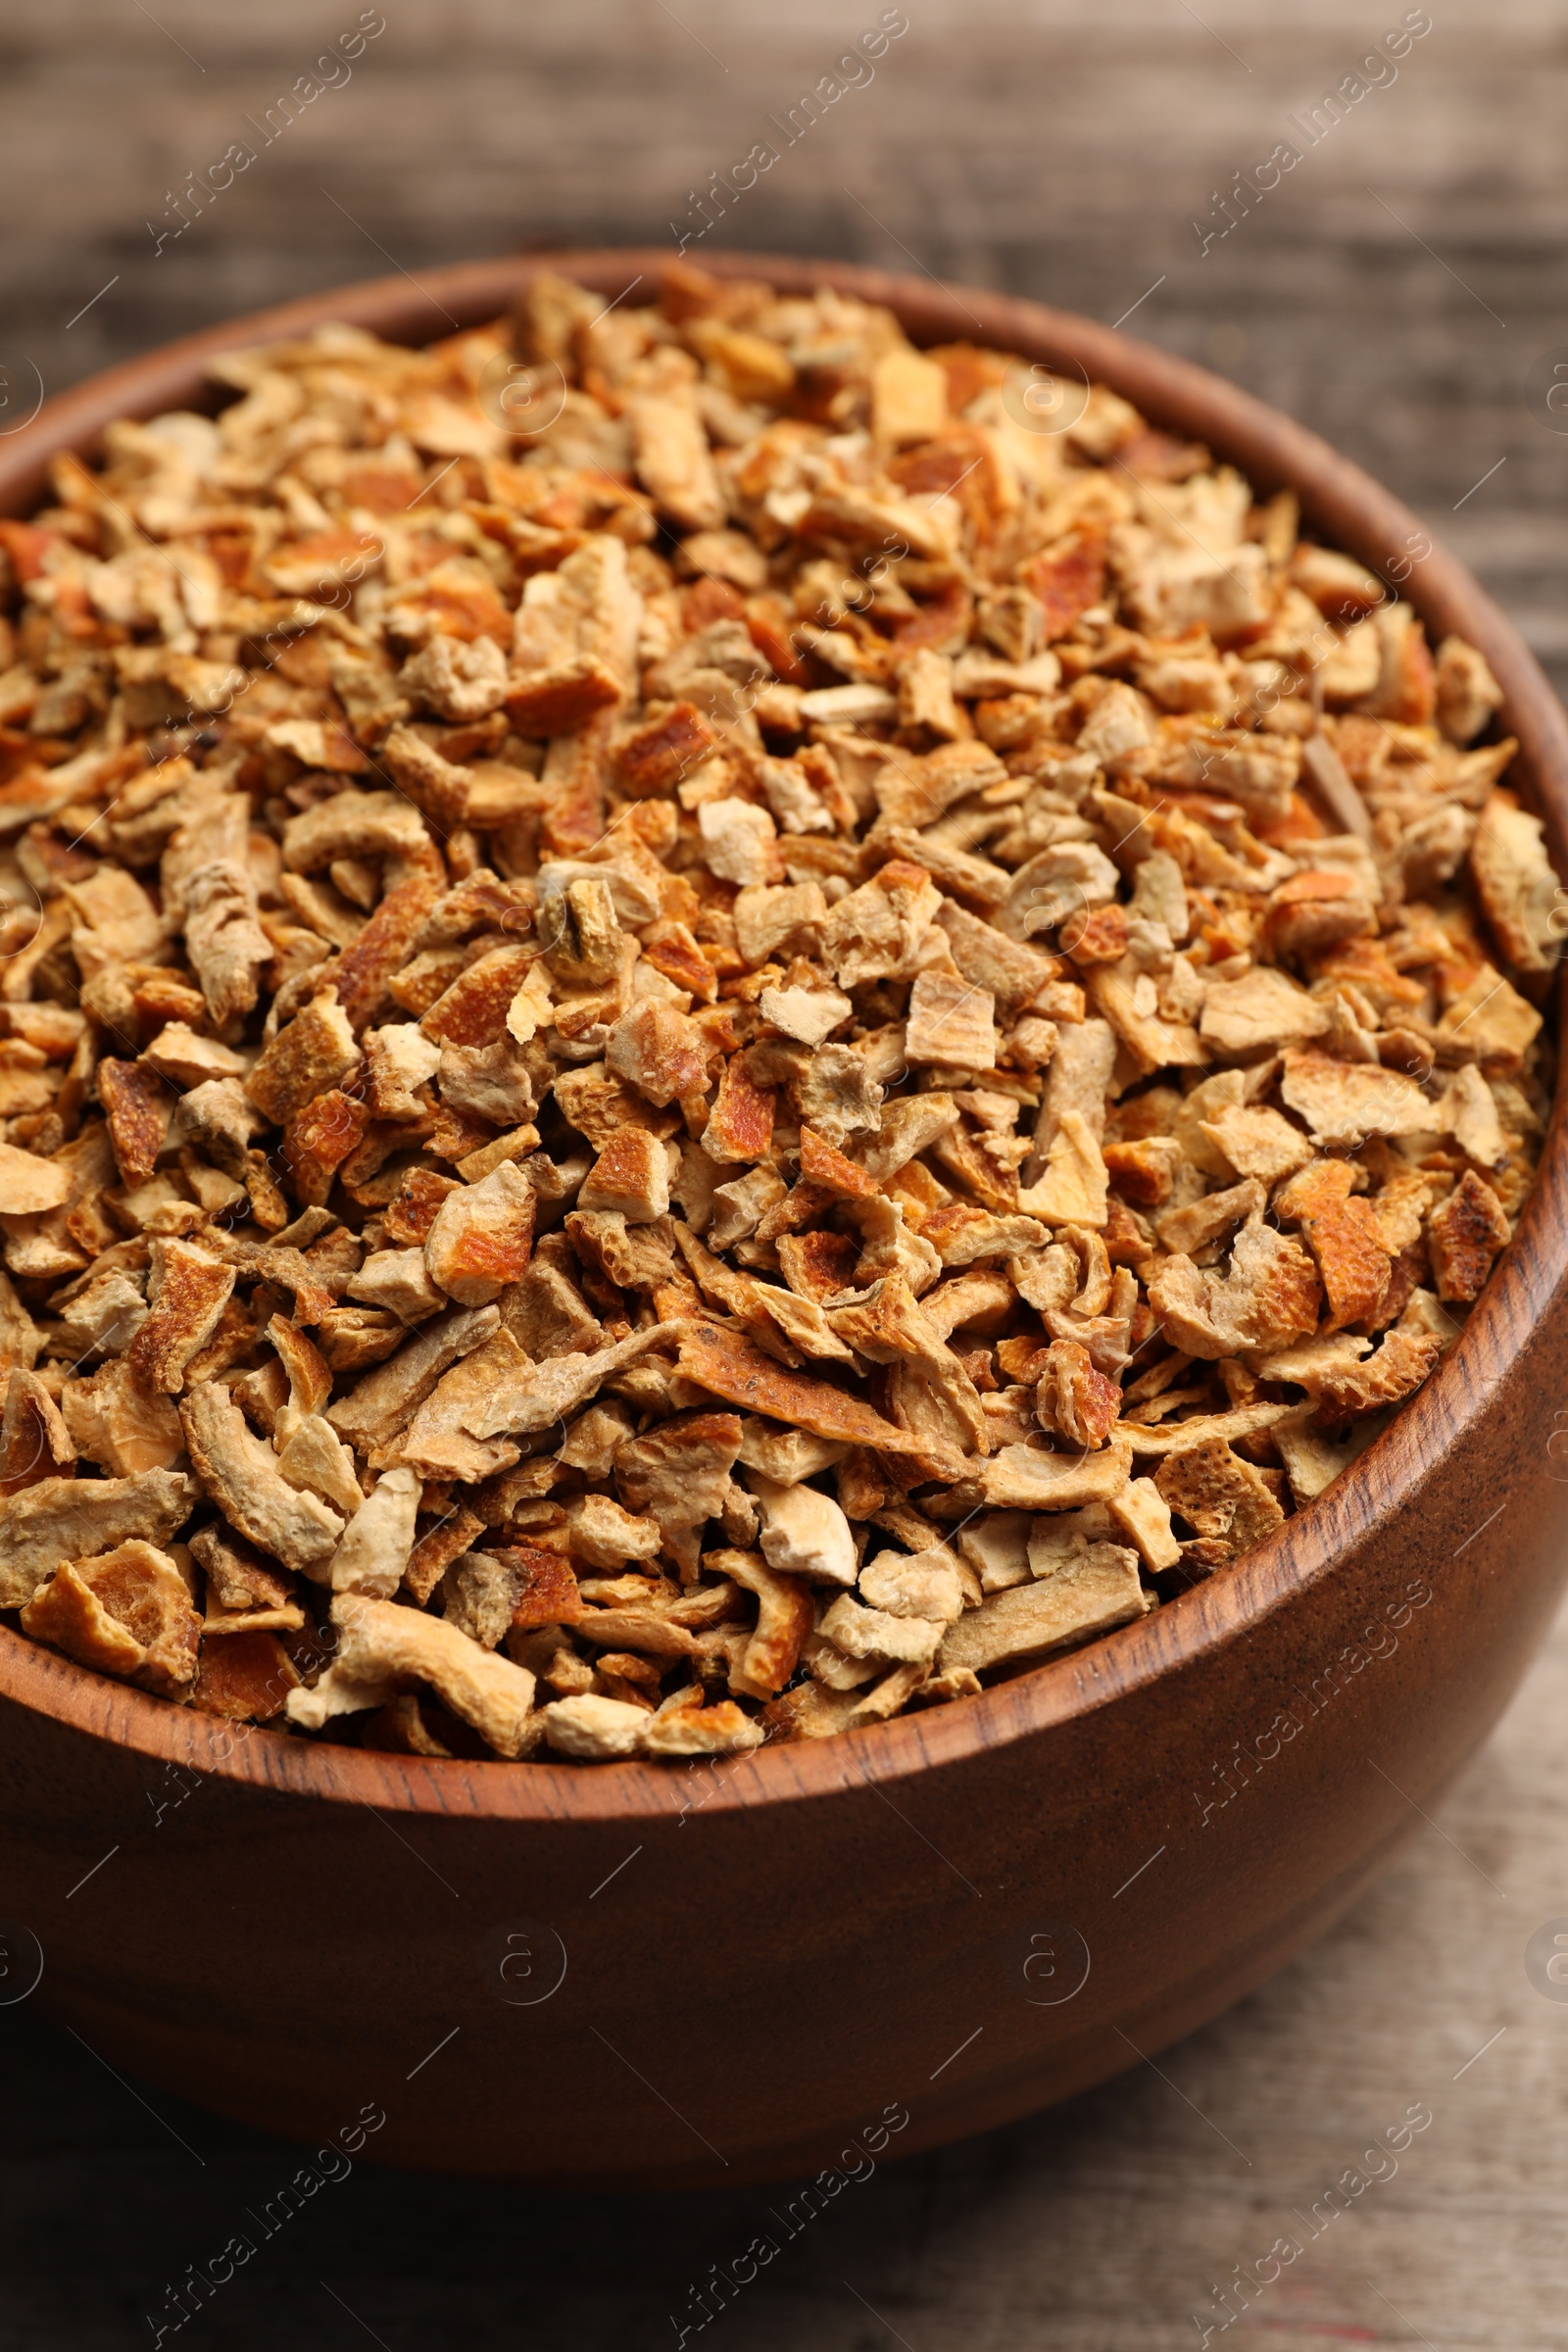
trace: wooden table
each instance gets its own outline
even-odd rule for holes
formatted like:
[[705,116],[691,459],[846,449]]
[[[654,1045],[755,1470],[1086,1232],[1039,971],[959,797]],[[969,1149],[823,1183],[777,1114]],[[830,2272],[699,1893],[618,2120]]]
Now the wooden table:
[[[1568,72],[1552,11],[1532,0],[1439,0],[1433,29],[1314,145],[1293,126],[1401,19],[1399,0],[1369,13],[1359,0],[1255,10],[1233,0],[1113,0],[1094,11],[1059,0],[910,0],[910,29],[792,146],[774,126],[882,12],[802,0],[786,11],[747,0],[535,0],[402,10],[269,145],[267,111],[321,54],[332,21],[314,0],[273,0],[263,18],[208,0],[171,0],[151,13],[119,0],[58,0],[51,11],[12,12],[0,107],[0,179],[7,201],[0,334],[25,399],[34,364],[51,389],[177,331],[311,287],[526,243],[650,241],[696,218],[687,197],[766,140],[780,155],[711,232],[710,243],[828,253],[1043,296],[1136,330],[1217,367],[1320,428],[1406,496],[1506,600],[1544,657],[1568,662],[1568,609],[1552,578],[1568,499],[1568,447],[1523,391],[1530,363],[1568,344],[1558,238],[1568,162],[1561,135]],[[1278,187],[1203,253],[1193,221],[1217,220],[1211,198],[1287,139],[1303,152]],[[172,196],[240,142],[256,156],[178,236]]]
[[[910,29],[793,145],[770,128],[881,11],[593,0],[387,10],[387,29],[268,143],[265,111],[320,56],[331,23],[311,0],[273,0],[264,19],[206,0],[60,0],[7,25],[0,148],[8,234],[0,258],[0,353],[21,414],[36,368],[50,389],[182,329],[313,286],[538,241],[649,241],[690,215],[688,193],[769,138],[780,157],[706,241],[825,252],[1011,288],[1092,313],[1208,362],[1314,424],[1391,482],[1489,581],[1561,682],[1568,681],[1568,599],[1561,582],[1568,451],[1525,378],[1568,353],[1560,260],[1568,69],[1553,13],[1520,0],[1448,0],[1397,68],[1311,142],[1292,127],[1401,17],[1334,1],[1267,15],[1224,1],[1119,0],[1099,9],[909,0]],[[1568,1912],[1568,1632],[1560,1633],[1490,1747],[1347,1924],[1268,1987],[1184,2046],[1065,2110],[858,2183],[784,2251],[708,2335],[748,2351],[1164,2352],[1193,2343],[1420,2343],[1541,2352],[1568,2345],[1568,2259],[1560,2221],[1568,2088],[1568,2009],[1526,1977],[1531,1935]],[[594,2204],[357,2170],[277,2230],[180,2342],[334,2352],[371,2337],[396,2352],[493,2342],[622,2352],[674,2343],[692,2286],[744,2250],[771,2201],[759,2193]],[[25,2004],[0,2011],[8,2129],[0,2154],[0,2315],[25,2352],[98,2352],[154,2339],[168,2285],[270,2206],[300,2157],[116,2078]],[[1204,253],[1192,221],[1285,138],[1302,160]],[[244,139],[256,158],[175,239],[172,193]],[[1391,2177],[1324,2200],[1409,2106],[1432,2113]],[[1216,2295],[1285,2238],[1301,2247],[1223,2332]]]

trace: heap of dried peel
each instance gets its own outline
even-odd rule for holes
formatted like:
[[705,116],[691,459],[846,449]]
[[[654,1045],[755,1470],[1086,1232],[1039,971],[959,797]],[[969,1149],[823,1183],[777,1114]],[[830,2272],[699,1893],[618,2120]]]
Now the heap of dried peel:
[[1025,362],[965,344],[918,353],[891,315],[830,292],[801,299],[674,265],[643,310],[539,274],[513,318],[412,352],[341,326],[219,363],[220,411],[111,425],[99,464],[56,460],[48,508],[0,527],[0,1226],[1,1230],[0,1608],[64,1653],[197,1708],[441,1756],[689,1756],[835,1732],[955,1697],[1146,1612],[1258,1543],[1351,1461],[1439,1362],[1518,1218],[1547,1113],[1557,888],[1537,821],[1510,793],[1489,668],[1355,562],[1298,537],[1296,506],[1153,429],[1111,391],[1042,403]]

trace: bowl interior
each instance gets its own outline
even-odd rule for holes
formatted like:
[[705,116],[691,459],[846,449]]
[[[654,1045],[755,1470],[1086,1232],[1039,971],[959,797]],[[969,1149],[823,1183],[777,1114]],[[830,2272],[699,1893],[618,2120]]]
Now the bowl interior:
[[[1240,1638],[1303,1586],[1330,1573],[1348,1542],[1410,1503],[1430,1467],[1482,1411],[1498,1372],[1568,1278],[1563,1091],[1560,1083],[1534,1188],[1517,1233],[1450,1353],[1385,1433],[1334,1486],[1234,1567],[1165,1603],[1146,1619],[966,1700],[830,1740],[760,1749],[714,1772],[710,1802],[723,1807],[826,1794],[852,1774],[887,1782],[1012,1740],[1102,1705]],[[1206,445],[1264,491],[1292,487],[1311,527],[1397,587],[1438,636],[1455,632],[1481,648],[1505,693],[1499,724],[1521,742],[1510,777],[1545,819],[1559,869],[1568,863],[1568,721],[1524,641],[1461,564],[1433,541],[1416,515],[1315,435],[1206,370],[1071,313],[916,278],[788,257],[714,255],[714,274],[764,277],[788,293],[828,285],[894,309],[916,343],[972,340],[1110,385],[1158,426]],[[470,1764],[318,1745],[283,1733],[229,1725],[129,1689],[0,1628],[0,1694],[121,1744],[193,1768],[335,1801],[511,1818],[652,1818],[683,1810],[685,1776],[649,1764]],[[307,333],[327,319],[357,323],[392,341],[420,344],[497,317],[541,268],[572,277],[612,301],[656,286],[665,250],[610,250],[532,255],[366,282],[212,328],[94,378],[47,404],[30,425],[0,442],[0,514],[25,514],[46,488],[48,459],[66,448],[87,454],[110,419],[220,404],[203,371],[216,353]]]

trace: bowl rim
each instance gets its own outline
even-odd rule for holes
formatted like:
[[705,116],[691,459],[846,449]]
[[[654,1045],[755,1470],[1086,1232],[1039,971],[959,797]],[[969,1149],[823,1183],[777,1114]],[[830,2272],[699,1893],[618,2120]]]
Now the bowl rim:
[[[657,1763],[471,1763],[328,1745],[197,1712],[118,1683],[0,1625],[0,1697],[170,1767],[323,1801],[506,1821],[652,1821],[692,1811],[692,1773],[707,1775],[700,1806],[718,1810],[828,1796],[859,1780],[873,1786],[964,1762],[1095,1712],[1243,1639],[1335,1570],[1346,1547],[1413,1502],[1444,1457],[1483,1415],[1525,1340],[1568,1280],[1568,1082],[1561,1072],[1537,1176],[1515,1234],[1450,1353],[1381,1437],[1328,1490],[1224,1575],[1210,1578],[1137,1622],[965,1699],[818,1741],[783,1741],[737,1757],[690,1759],[687,1773]],[[916,343],[972,340],[1080,371],[1127,396],[1152,423],[1202,441],[1261,489],[1296,488],[1304,516],[1375,571],[1397,579],[1426,623],[1479,645],[1504,690],[1503,719],[1521,744],[1517,761],[1561,858],[1568,833],[1568,719],[1524,639],[1460,563],[1433,540],[1414,513],[1330,445],[1284,414],[1189,361],[1085,318],[1027,300],[835,262],[741,251],[703,257],[711,275],[763,278],[787,293],[826,286],[895,309]],[[90,447],[111,418],[147,416],[199,398],[199,375],[214,355],[307,333],[327,320],[364,324],[392,342],[426,343],[500,316],[533,275],[550,270],[616,299],[657,280],[670,248],[542,248],[521,254],[357,282],[220,323],[104,371],[53,398],[0,445],[0,513],[26,514],[41,494],[52,455]]]

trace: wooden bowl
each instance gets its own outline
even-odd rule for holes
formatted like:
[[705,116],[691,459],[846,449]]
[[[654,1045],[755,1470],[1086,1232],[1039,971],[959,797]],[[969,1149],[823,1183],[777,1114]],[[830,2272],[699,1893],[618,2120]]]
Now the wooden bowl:
[[[692,2186],[852,2167],[997,2125],[1094,2083],[1203,2023],[1281,1965],[1350,1904],[1495,1721],[1544,1631],[1562,1576],[1553,1437],[1568,1351],[1562,1102],[1518,1234],[1445,1364],[1360,1462],[1240,1565],[1104,1641],[969,1700],[840,1739],[690,1769],[432,1762],[230,1731],[0,1632],[0,1911],[42,1945],[41,2001],[119,2070],[296,2140],[375,2127],[362,2152],[400,2163],[572,2185]],[[1454,629],[1486,652],[1522,747],[1515,773],[1547,818],[1560,864],[1568,812],[1568,729],[1533,657],[1461,565],[1426,541],[1413,514],[1311,434],[1220,380],[1164,353],[1059,311],[858,269],[742,255],[709,265],[802,292],[824,283],[894,307],[917,342],[972,337],[1110,383],[1158,424],[1206,443],[1265,490],[1290,484],[1324,536],[1397,581],[1439,635]],[[639,250],[506,260],[356,285],[202,333],[71,390],[0,446],[0,512],[26,512],[54,451],[89,449],[105,421],[202,403],[209,355],[342,318],[412,343],[498,315],[537,268],[553,266],[611,297],[654,285],[662,255]]]

